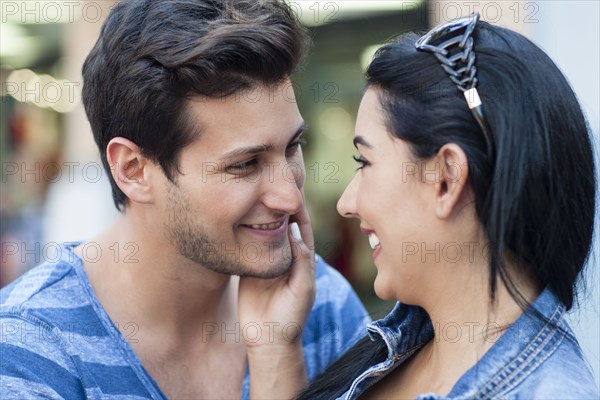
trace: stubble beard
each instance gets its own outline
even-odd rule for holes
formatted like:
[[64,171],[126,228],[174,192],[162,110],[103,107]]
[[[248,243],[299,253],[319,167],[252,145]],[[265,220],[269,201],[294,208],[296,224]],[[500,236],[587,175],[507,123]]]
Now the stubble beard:
[[[168,219],[164,226],[165,235],[177,249],[180,255],[207,269],[221,274],[268,279],[275,278],[283,275],[289,271],[292,265],[291,249],[289,245],[273,246],[266,249],[263,243],[258,243],[252,248],[258,248],[261,252],[261,257],[246,260],[246,255],[243,247],[238,243],[228,243],[210,236],[202,225],[194,222],[194,215],[200,215],[194,211],[188,196],[175,184],[170,184],[168,190]],[[266,265],[260,265],[265,257],[264,250],[268,251]]]

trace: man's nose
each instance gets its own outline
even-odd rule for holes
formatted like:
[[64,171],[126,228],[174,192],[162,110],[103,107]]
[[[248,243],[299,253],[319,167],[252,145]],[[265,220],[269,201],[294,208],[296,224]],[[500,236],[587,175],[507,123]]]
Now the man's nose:
[[269,174],[266,180],[266,188],[263,197],[263,202],[268,208],[282,212],[291,215],[297,214],[302,208],[304,204],[304,197],[302,192],[302,188],[304,183],[304,169],[303,165],[292,163],[287,163],[280,165],[276,165],[273,170],[273,174]]

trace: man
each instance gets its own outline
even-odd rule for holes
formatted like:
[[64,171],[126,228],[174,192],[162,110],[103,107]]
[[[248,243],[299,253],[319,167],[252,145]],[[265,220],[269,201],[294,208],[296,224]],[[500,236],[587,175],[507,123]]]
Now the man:
[[[2,398],[235,398],[292,396],[299,387],[337,358],[360,336],[368,316],[346,281],[311,252],[312,236],[303,198],[304,169],[300,144],[304,123],[297,107],[288,78],[302,61],[307,36],[288,7],[281,1],[219,0],[137,0],[121,2],[112,10],[83,68],[85,108],[105,167],[110,173],[113,197],[122,214],[112,228],[89,242],[66,245],[59,263],[44,263],[1,291],[2,344],[1,379]],[[301,232],[289,232],[298,223]]]

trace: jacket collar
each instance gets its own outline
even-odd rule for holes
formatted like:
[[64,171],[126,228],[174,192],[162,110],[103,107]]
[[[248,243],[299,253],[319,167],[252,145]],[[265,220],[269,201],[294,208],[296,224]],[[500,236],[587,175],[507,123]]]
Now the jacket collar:
[[[478,362],[459,379],[449,394],[449,398],[483,398],[496,397],[511,385],[525,378],[529,374],[524,370],[535,368],[536,363],[530,362],[538,355],[557,345],[569,331],[568,326],[561,320],[566,308],[547,287],[533,303],[501,336],[485,338],[495,343]],[[410,306],[398,302],[386,317],[366,326],[371,340],[384,340],[388,349],[388,362],[401,362],[433,338],[434,333],[432,324],[425,310],[417,306]]]

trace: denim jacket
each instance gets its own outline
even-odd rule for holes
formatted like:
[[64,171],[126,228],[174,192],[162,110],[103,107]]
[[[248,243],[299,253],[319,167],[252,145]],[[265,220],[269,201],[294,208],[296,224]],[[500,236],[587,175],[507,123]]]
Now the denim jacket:
[[[479,361],[462,376],[446,396],[432,393],[418,395],[417,400],[462,399],[600,399],[599,393],[589,368],[584,359],[580,348],[570,328],[564,319],[565,307],[549,289],[545,289],[526,312],[501,336],[494,338],[490,336],[486,339],[495,342]],[[384,319],[369,324],[367,328],[372,341],[384,340],[388,349],[387,360],[370,367],[356,378],[347,392],[337,400],[356,399],[370,387],[406,360],[433,337],[433,326],[423,308],[398,303]],[[533,307],[547,319],[547,323],[530,312]],[[470,327],[455,325],[452,332],[464,331]]]

